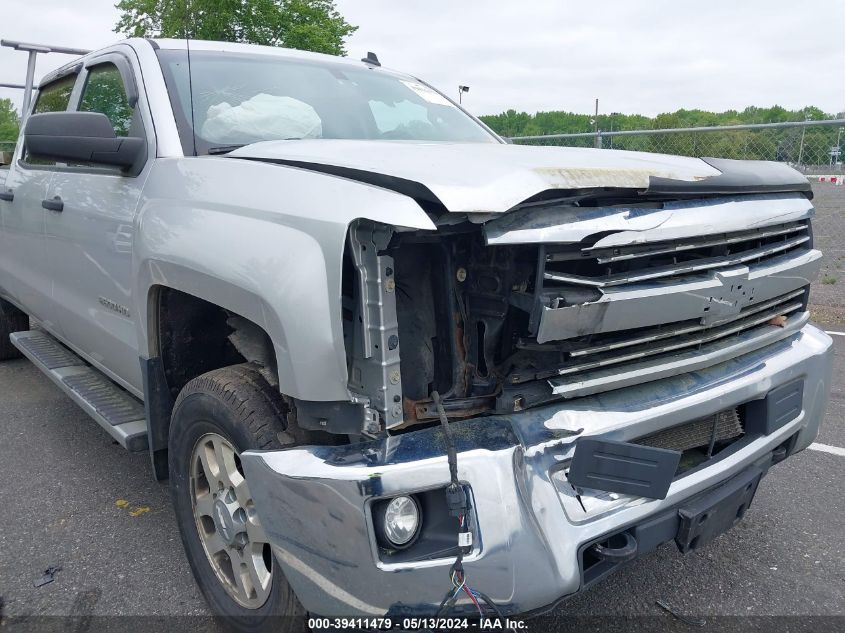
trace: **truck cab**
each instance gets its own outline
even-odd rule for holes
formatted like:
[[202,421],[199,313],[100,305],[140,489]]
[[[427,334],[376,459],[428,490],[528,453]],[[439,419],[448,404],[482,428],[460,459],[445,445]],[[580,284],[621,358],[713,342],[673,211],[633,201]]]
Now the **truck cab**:
[[312,615],[388,618],[532,614],[592,586],[623,564],[670,540],[684,553],[704,546],[741,519],[769,468],[813,442],[830,388],[831,340],[808,321],[809,284],[819,272],[821,254],[812,244],[812,191],[805,177],[782,164],[590,149],[512,146],[420,78],[383,68],[372,54],[361,61],[282,49],[214,42],[131,39],[75,60],[42,79],[0,192],[0,359],[27,356],[128,451],[149,451],[154,477],[169,481],[186,556],[209,605],[237,628],[262,631]]

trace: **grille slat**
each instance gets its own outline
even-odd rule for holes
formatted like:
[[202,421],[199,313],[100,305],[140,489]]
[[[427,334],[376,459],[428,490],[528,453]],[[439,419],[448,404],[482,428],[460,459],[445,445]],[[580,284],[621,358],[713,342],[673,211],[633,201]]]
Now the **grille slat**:
[[794,250],[806,250],[812,246],[808,221],[798,221],[758,228],[719,234],[680,237],[672,240],[633,243],[621,245],[561,245],[548,247],[544,255],[543,286],[545,290],[577,286],[594,288],[617,287],[623,285],[699,274],[705,271],[744,264],[748,265],[785,254]]
[[615,333],[610,341],[589,342],[579,349],[577,344],[567,352],[568,362],[552,368],[516,371],[509,376],[510,384],[519,384],[536,380],[567,376],[616,365],[621,365],[665,354],[687,350],[752,330],[779,326],[770,324],[776,317],[788,317],[802,311],[804,307],[803,299],[804,289],[800,289],[768,301],[750,305],[739,312],[735,317],[715,325],[706,326],[698,322],[670,329],[657,328]]
[[620,273],[602,279],[586,277],[548,271],[544,272],[544,279],[549,281],[597,287],[607,287],[671,277],[741,264],[770,257],[809,242],[810,237],[805,235],[772,245],[753,249],[734,256],[717,257],[699,260],[681,265],[665,266],[651,269],[646,272]]
[[[667,247],[651,245],[642,246],[632,252],[623,253],[606,256],[599,255],[596,259],[598,263],[609,263],[657,255],[667,254],[709,247],[734,244],[750,240],[791,234],[808,230],[806,225],[796,225],[765,231],[751,231],[738,234],[725,234],[717,239],[704,239],[687,243],[674,244]],[[606,250],[615,252],[623,249],[591,248],[582,249],[583,255],[595,255]]]
[[672,343],[649,349],[579,365],[558,370],[555,375],[565,375],[631,361],[700,345],[744,331],[771,321],[775,316],[785,316],[798,310],[803,306],[799,303],[789,306],[775,313],[754,319],[749,323],[744,323],[725,329],[719,329],[711,334],[676,343]]
[[[581,357],[593,354],[602,353],[628,347],[706,330],[713,326],[696,324],[667,330],[663,328],[652,330],[648,333],[614,342],[598,345],[592,345],[570,351],[571,357]],[[749,306],[734,317],[721,322],[720,325],[725,325],[763,311],[786,301],[803,295],[805,291],[801,289],[772,300]]]

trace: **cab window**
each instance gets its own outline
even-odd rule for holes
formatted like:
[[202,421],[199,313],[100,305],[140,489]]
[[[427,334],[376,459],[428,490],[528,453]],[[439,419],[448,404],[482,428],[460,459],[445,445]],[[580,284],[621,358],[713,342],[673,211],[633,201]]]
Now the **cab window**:
[[[36,114],[67,111],[71,95],[77,78],[77,74],[71,74],[56,80],[40,88],[32,112]],[[25,146],[22,161],[30,165],[45,166],[57,165],[54,161],[34,158],[27,155]]]
[[130,105],[121,75],[117,67],[110,63],[104,63],[90,69],[82,95],[78,110],[84,112],[98,112],[106,115],[111,123],[117,136],[122,137],[129,136],[133,125],[134,110]]
[[40,88],[33,112],[38,113],[58,112],[67,110],[74,85],[77,78],[75,74],[63,77],[55,81],[44,87]]

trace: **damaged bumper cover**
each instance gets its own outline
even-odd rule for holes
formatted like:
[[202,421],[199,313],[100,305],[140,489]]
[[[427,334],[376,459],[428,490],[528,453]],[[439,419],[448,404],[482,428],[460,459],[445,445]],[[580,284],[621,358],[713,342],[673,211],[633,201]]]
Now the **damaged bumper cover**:
[[[584,574],[583,547],[604,536],[668,515],[680,504],[761,463],[789,438],[792,452],[805,448],[816,437],[829,391],[832,358],[830,337],[809,324],[789,337],[771,345],[701,370],[523,412],[452,423],[457,445],[459,477],[469,489],[472,502],[473,550],[463,559],[469,580],[510,614],[535,610],[576,592],[593,581]],[[390,563],[379,551],[370,510],[379,499],[441,488],[449,482],[446,451],[440,429],[426,429],[378,441],[338,447],[302,447],[281,451],[243,453],[242,460],[262,523],[287,578],[307,610],[322,615],[380,615],[388,613],[433,614],[445,594],[453,556],[429,556]],[[625,442],[765,397],[771,390],[803,378],[803,403],[797,415],[770,432],[748,436],[726,455],[674,479],[664,499],[646,499],[582,490],[580,501],[560,474],[574,456],[577,440],[584,437]],[[471,604],[459,602],[456,610],[469,612]]]

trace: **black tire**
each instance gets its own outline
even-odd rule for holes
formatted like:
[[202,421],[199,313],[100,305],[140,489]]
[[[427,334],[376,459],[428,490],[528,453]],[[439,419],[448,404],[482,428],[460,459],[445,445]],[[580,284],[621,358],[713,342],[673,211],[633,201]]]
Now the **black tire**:
[[215,615],[222,616],[234,630],[254,632],[273,631],[304,631],[305,612],[285,578],[277,561],[273,560],[270,594],[263,606],[253,609],[244,608],[229,595],[211,566],[199,536],[193,508],[190,472],[193,449],[199,439],[209,433],[216,433],[229,441],[238,453],[251,449],[283,448],[296,442],[286,427],[294,428],[291,409],[278,391],[271,386],[252,365],[244,364],[211,371],[188,382],[180,393],[174,406],[169,434],[169,450],[170,488],[184,547],[197,584]]
[[5,360],[18,359],[23,357],[19,350],[13,345],[9,339],[10,334],[15,332],[29,330],[29,316],[5,300],[0,299],[0,361]]

